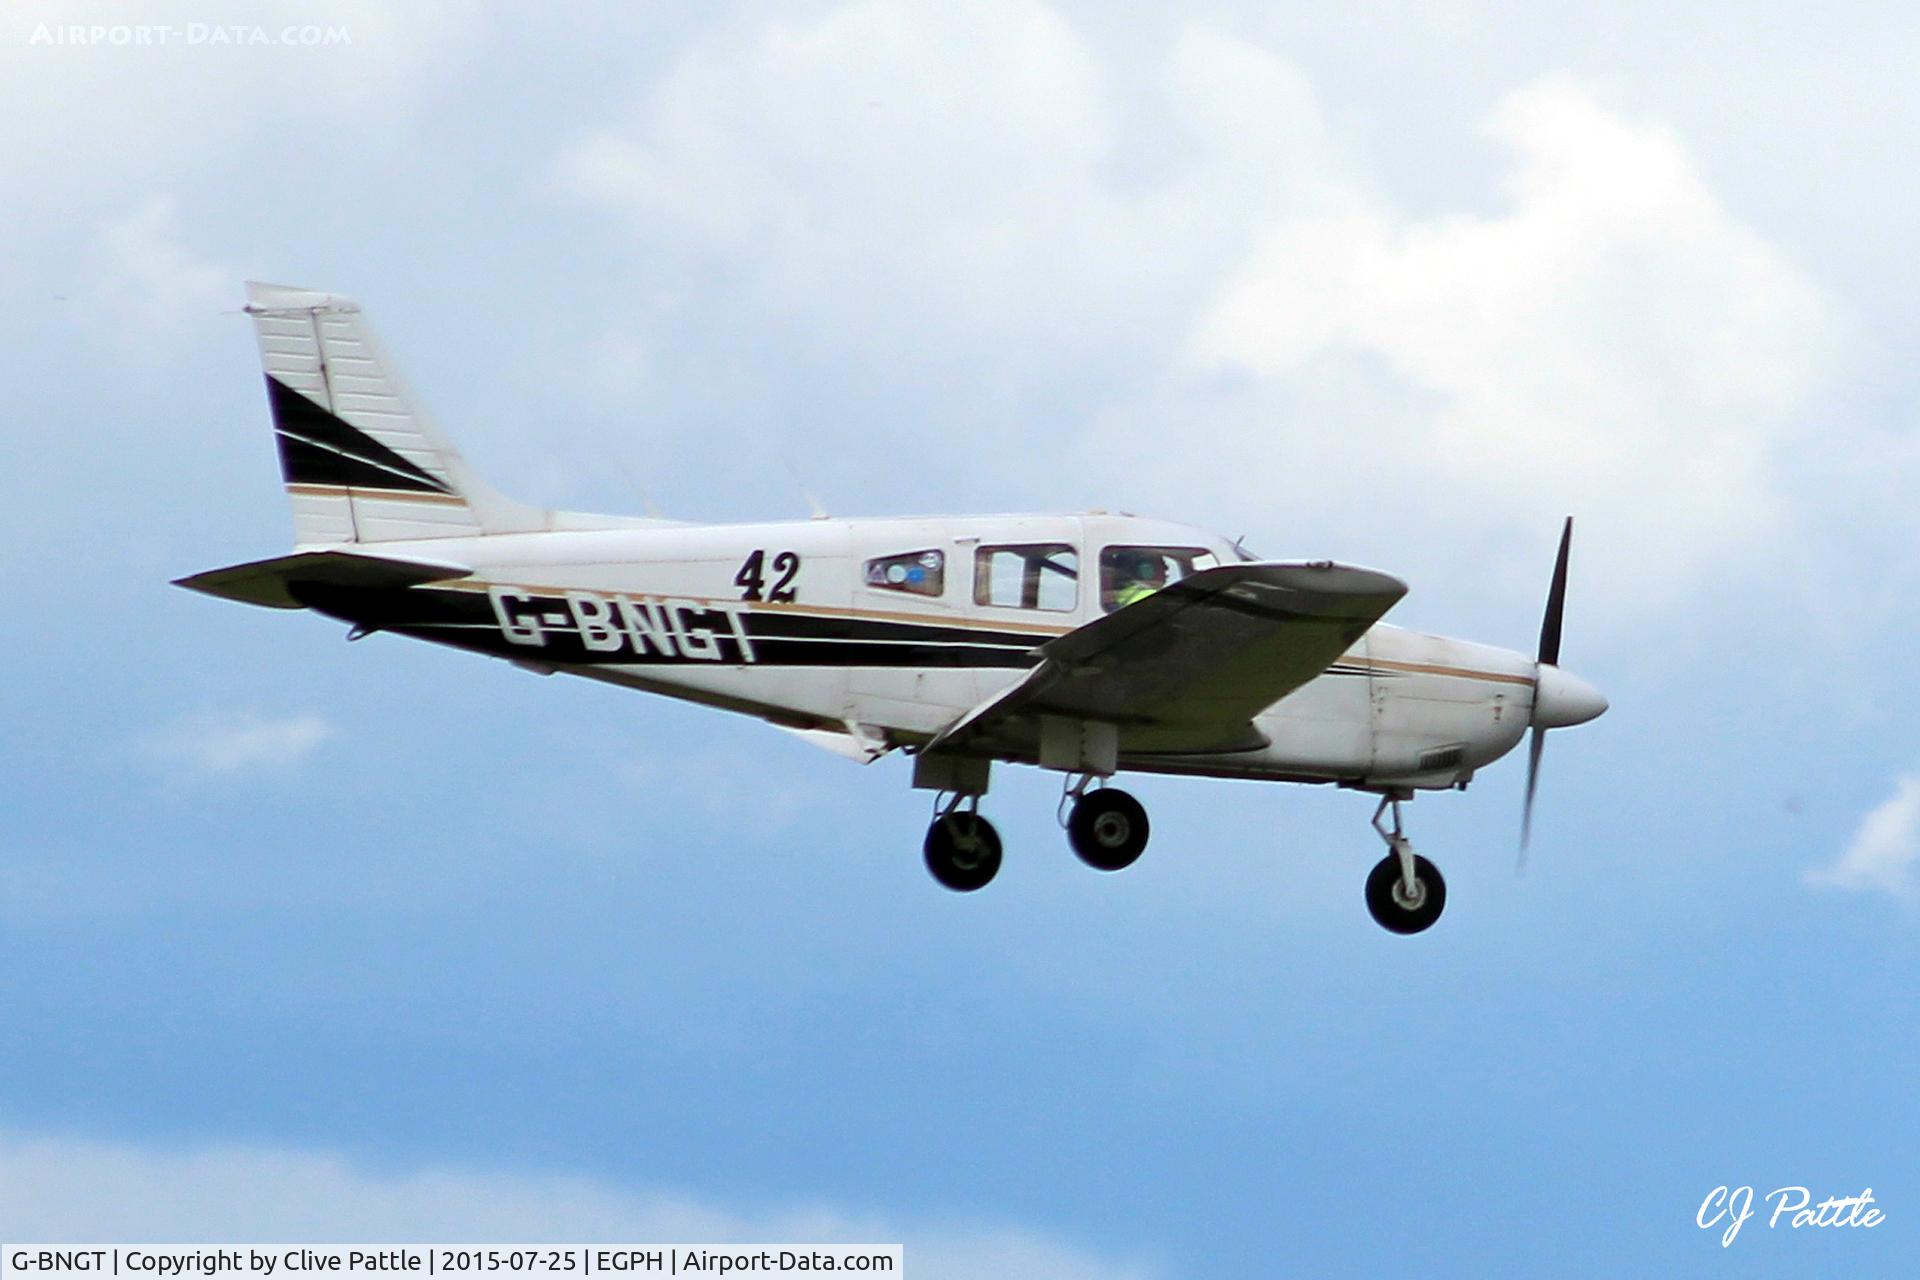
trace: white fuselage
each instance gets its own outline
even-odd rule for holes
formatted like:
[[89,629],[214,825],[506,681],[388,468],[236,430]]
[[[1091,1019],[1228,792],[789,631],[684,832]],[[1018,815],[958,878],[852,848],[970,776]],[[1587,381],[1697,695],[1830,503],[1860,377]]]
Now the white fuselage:
[[[361,624],[505,657],[537,670],[568,672],[755,715],[791,728],[833,730],[894,746],[915,747],[1024,677],[1036,646],[1098,618],[1117,603],[1097,582],[1105,551],[1124,546],[1187,547],[1218,564],[1241,560],[1230,542],[1192,527],[1128,516],[1093,515],[840,519],[733,525],[632,521],[610,527],[384,542],[381,554],[461,563],[472,575],[385,598],[316,600],[313,606]],[[1531,717],[1537,664],[1520,653],[1376,624],[1327,670],[1267,708],[1253,722],[1266,745],[1244,750],[1165,753],[1119,746],[1122,769],[1325,782],[1389,789],[1455,786],[1517,745]],[[1078,576],[1055,573],[1043,583],[1004,582],[993,548],[1051,546]]]

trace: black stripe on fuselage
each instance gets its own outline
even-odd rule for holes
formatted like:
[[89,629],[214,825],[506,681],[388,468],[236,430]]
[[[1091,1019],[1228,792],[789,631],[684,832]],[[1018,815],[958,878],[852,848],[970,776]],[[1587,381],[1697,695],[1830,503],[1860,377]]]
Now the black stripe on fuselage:
[[266,378],[283,474],[287,484],[311,484],[450,494],[452,490],[407,459],[270,374]]
[[438,588],[370,589],[322,583],[290,583],[288,592],[310,608],[369,630],[389,631],[491,655],[571,666],[638,665],[822,667],[1026,668],[1039,661],[1034,649],[1045,637],[928,623],[911,623],[845,616],[756,611],[747,606],[647,597],[667,634],[651,643],[616,623],[582,628],[565,596],[531,592],[515,593],[509,620],[524,639],[512,640],[490,598],[474,591]]
[[766,611],[748,613],[750,635],[779,639],[831,641],[883,638],[893,641],[920,641],[942,643],[961,643],[1028,650],[1054,638],[1051,634],[1038,635],[973,627],[960,627],[934,620],[914,622],[835,614],[806,614]]

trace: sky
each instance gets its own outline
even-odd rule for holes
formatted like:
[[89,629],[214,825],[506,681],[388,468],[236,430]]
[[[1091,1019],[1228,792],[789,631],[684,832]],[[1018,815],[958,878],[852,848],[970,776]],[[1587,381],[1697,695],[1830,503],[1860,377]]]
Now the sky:
[[[1135,1278],[1310,1275],[1902,1275],[1916,1251],[1920,784],[1910,646],[1920,618],[1920,401],[1913,13],[1898,6],[1613,6],[928,3],[601,5],[503,11],[462,0],[254,5],[19,3],[0,15],[0,426],[8,767],[0,784],[0,1236],[17,1240],[901,1240],[911,1275]],[[1564,660],[1613,699],[1606,718],[1549,739],[1528,869],[1515,874],[1522,760],[1408,807],[1410,833],[1449,880],[1447,916],[1418,938],[1388,936],[1365,914],[1369,797],[1320,789],[1142,777],[1154,846],[1124,875],[1091,874],[1064,849],[1050,775],[1002,768],[986,801],[1009,855],[988,891],[950,895],[920,865],[926,806],[897,759],[859,768],[754,722],[378,636],[348,648],[323,618],[234,607],[168,586],[179,575],[283,552],[291,538],[239,283],[253,277],[354,295],[440,423],[499,488],[541,504],[720,521],[834,515],[1123,508],[1212,527],[1268,556],[1331,556],[1403,575],[1399,624],[1530,650],[1562,516],[1577,516]],[[1887,1217],[1875,1230],[1701,1230],[1695,1214],[1716,1186],[1874,1195]]]

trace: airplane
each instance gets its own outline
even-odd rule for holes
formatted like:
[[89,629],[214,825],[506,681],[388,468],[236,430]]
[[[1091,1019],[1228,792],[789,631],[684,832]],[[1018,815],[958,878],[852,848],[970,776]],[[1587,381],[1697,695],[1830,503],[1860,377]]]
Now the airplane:
[[1388,850],[1366,879],[1366,907],[1387,931],[1412,935],[1433,926],[1446,904],[1445,880],[1405,835],[1400,806],[1420,791],[1459,789],[1531,733],[1521,834],[1525,850],[1546,730],[1589,722],[1609,707],[1604,695],[1559,665],[1572,517],[1563,527],[1536,654],[1401,629],[1379,621],[1408,589],[1391,574],[1328,560],[1261,560],[1235,542],[1187,525],[1123,514],[944,516],[710,524],[543,509],[508,499],[479,479],[405,385],[354,300],[324,291],[249,282],[247,292],[296,539],[293,553],[181,577],[176,585],[244,604],[313,611],[350,625],[349,640],[381,631],[493,656],[540,674],[564,673],[754,716],[861,763],[898,751],[911,758],[911,787],[935,793],[922,856],[936,882],[960,893],[984,888],[1002,865],[1002,840],[979,808],[995,762],[1034,765],[1064,775],[1058,817],[1077,856],[1101,872],[1128,868],[1146,849],[1151,827],[1142,804],[1110,781],[1122,772],[1327,784],[1379,796],[1371,823]]

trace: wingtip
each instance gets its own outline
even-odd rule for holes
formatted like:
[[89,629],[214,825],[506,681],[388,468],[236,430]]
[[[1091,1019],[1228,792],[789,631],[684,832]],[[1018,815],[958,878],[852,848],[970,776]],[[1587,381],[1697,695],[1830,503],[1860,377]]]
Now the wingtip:
[[1281,578],[1287,585],[1326,594],[1376,597],[1387,596],[1397,600],[1407,594],[1410,586],[1397,576],[1375,569],[1332,561],[1280,562],[1275,567],[1285,571]]

